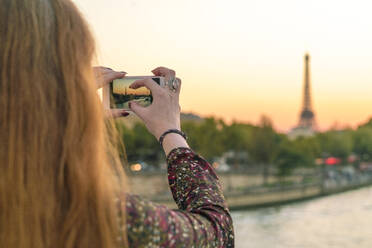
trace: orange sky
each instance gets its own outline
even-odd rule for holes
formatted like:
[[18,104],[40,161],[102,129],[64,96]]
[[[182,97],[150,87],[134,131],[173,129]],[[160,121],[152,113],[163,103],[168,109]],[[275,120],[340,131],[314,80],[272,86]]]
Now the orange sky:
[[278,130],[286,131],[297,123],[301,105],[303,76],[303,56],[308,51],[311,56],[311,72],[314,109],[319,126],[323,129],[329,128],[335,123],[354,126],[372,116],[372,17],[370,13],[372,2],[365,0],[344,1],[340,0],[208,0],[104,0],[74,0],[85,15],[97,39],[99,63],[117,70],[125,70],[131,75],[147,75],[154,68],[160,65],[174,68],[183,81],[181,104],[184,111],[190,111],[204,115],[213,115],[230,120],[237,120],[256,123],[262,114],[270,116]]
[[141,87],[137,89],[133,89],[129,88],[128,87],[127,94],[140,95],[148,95],[152,94],[150,92],[150,90],[145,87]]
[[114,85],[113,92],[117,94],[125,94],[125,91],[127,94],[140,95],[150,95],[150,90],[145,87],[141,87],[137,89],[132,89],[128,87],[136,80],[128,80],[122,79],[118,79],[114,81]]

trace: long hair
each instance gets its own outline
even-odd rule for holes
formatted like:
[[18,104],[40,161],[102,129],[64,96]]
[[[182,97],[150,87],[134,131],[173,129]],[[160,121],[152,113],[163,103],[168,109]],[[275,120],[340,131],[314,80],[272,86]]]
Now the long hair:
[[97,93],[91,65],[95,52],[94,40],[86,23],[73,3],[69,0],[0,0],[0,247],[35,247],[39,248],[54,247],[72,248],[79,247],[118,247],[118,240],[125,239],[125,231],[120,232],[118,225],[120,220],[116,200],[121,195],[123,175],[116,154],[108,142],[106,125],[103,116],[103,110]]

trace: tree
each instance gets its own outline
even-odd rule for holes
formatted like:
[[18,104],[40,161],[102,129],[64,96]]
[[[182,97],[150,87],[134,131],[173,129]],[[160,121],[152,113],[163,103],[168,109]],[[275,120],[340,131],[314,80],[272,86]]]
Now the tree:
[[353,146],[352,133],[350,130],[336,131],[332,130],[327,132],[318,134],[316,138],[321,147],[321,151],[330,155],[333,156],[341,158],[344,162],[346,161],[348,156],[351,154]]
[[252,133],[252,137],[250,146],[249,151],[255,161],[262,166],[263,170],[263,183],[266,184],[268,183],[269,167],[273,160],[278,148],[282,138],[273,129],[271,120],[267,116],[262,116],[259,127],[256,128]]
[[128,162],[132,163],[134,162],[143,161],[157,167],[159,161],[164,160],[164,154],[161,147],[156,139],[152,134],[148,132],[144,124],[138,122],[131,128],[126,127],[123,123],[117,123],[117,127],[120,135],[123,141],[127,155]]
[[359,126],[358,125],[358,129],[363,128],[371,128],[372,130],[372,118],[370,118],[367,122]]
[[309,157],[309,159],[313,160],[313,162],[316,158],[321,157],[322,153],[321,146],[316,138],[317,137],[303,137],[301,136],[294,140],[293,143],[295,149],[303,154],[304,154]]
[[246,166],[252,163],[251,158],[249,153],[250,143],[251,145],[252,134],[255,129],[255,127],[251,125],[247,124],[239,123],[233,123],[230,125],[225,125],[222,131],[224,151],[229,151],[233,155],[228,158],[228,163],[232,165],[237,170],[241,165]]
[[278,171],[277,170],[277,175],[282,179],[286,176],[290,175],[294,169],[300,167],[304,167],[312,165],[313,163],[312,157],[307,153],[306,152],[300,151],[294,142],[283,142],[281,146],[280,146],[275,158],[275,163],[277,167]]
[[226,124],[221,120],[217,120],[213,118],[207,118],[202,122],[192,122],[188,121],[182,123],[182,129],[188,134],[190,146],[196,151],[204,156],[208,160],[213,160],[217,157],[221,156],[225,149],[223,144],[222,133],[223,126]]
[[353,152],[358,155],[361,159],[363,161],[370,161],[372,158],[372,126],[371,128],[367,127],[363,127],[358,129],[353,133]]

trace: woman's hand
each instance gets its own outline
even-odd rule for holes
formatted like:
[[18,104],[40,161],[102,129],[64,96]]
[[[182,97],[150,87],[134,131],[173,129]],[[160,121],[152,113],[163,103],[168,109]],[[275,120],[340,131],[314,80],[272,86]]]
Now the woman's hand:
[[[151,90],[153,97],[153,103],[147,107],[142,107],[134,102],[130,102],[130,107],[144,122],[149,131],[159,140],[160,136],[166,131],[170,129],[176,129],[180,130],[180,110],[179,99],[181,80],[177,78],[179,82],[178,88],[173,91],[168,88],[170,87],[161,87],[154,81],[148,78],[147,79],[135,81],[130,87],[133,88],[138,88],[144,86]],[[181,136],[175,133],[171,133],[166,135],[163,141],[163,148],[166,155],[168,155],[171,150],[178,147],[188,147],[186,140]],[[166,82],[170,79],[175,78],[175,71],[169,69],[164,67],[158,67],[152,71],[155,76],[161,76],[165,78]]]
[[[163,133],[169,129],[176,129],[180,130],[180,108],[179,103],[180,85],[176,91],[172,91],[167,87],[162,87],[150,78],[141,80],[137,80],[129,87],[135,89],[145,86],[152,91],[153,101],[151,105],[147,107],[143,107],[139,105],[134,101],[130,102],[130,107],[144,122],[149,131],[158,139]],[[169,69],[164,67],[158,67],[152,71],[155,76],[160,76],[164,77],[166,82],[171,78],[175,78],[175,71]],[[181,83],[180,79],[177,80]]]
[[[93,70],[96,80],[97,89],[99,89],[113,81],[113,80],[123,78],[128,73],[124,72],[118,72],[112,70],[112,69],[105,67],[99,66],[97,67],[93,67]],[[124,110],[116,109],[112,109],[108,110],[105,110],[105,116],[114,118],[119,117],[124,117],[129,115],[129,113]]]

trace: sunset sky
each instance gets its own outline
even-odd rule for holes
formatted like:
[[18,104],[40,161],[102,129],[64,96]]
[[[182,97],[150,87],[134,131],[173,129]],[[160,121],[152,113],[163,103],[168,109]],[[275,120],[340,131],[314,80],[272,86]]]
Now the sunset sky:
[[74,0],[85,15],[97,40],[99,63],[117,70],[124,70],[131,75],[145,75],[159,65],[170,67],[176,70],[178,75],[183,81],[181,104],[183,111],[190,111],[203,115],[213,115],[223,118],[227,121],[235,120],[257,123],[262,114],[270,116],[278,130],[285,131],[297,124],[301,105],[303,78],[303,56],[307,51],[311,55],[311,78],[314,108],[318,125],[324,130],[336,124],[354,126],[372,116],[372,1],[368,0],[279,0],[112,0]]

